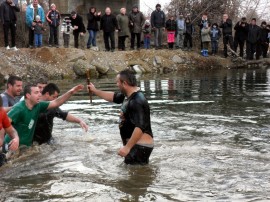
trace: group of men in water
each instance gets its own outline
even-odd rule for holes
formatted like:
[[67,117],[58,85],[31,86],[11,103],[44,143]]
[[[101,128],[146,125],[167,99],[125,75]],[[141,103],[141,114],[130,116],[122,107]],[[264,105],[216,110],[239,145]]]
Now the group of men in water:
[[[23,96],[20,100],[20,96],[23,88],[23,82],[21,78],[17,76],[10,76],[7,82],[7,86],[6,91],[1,94],[0,99],[0,148],[2,145],[2,150],[0,153],[0,167],[6,162],[6,152],[16,151],[19,147],[24,146],[30,147],[35,142],[42,144],[46,143],[50,144],[54,142],[52,137],[53,123],[53,118],[57,117],[70,122],[77,123],[86,131],[88,130],[87,124],[79,118],[67,112],[63,112],[59,107],[63,104],[74,94],[84,89],[84,85],[78,85],[72,88],[61,96],[59,96],[60,91],[56,84],[52,83],[48,83],[41,80],[34,83],[25,85],[23,92]],[[119,127],[123,146],[118,152],[120,156],[125,157],[125,164],[148,164],[150,155],[154,147],[153,136],[150,120],[150,109],[147,101],[143,94],[137,86],[137,81],[135,76],[130,70],[123,70],[116,76],[117,86],[121,92],[111,92],[99,90],[91,83],[87,86],[88,90],[101,98],[111,102],[122,104],[120,115]]]

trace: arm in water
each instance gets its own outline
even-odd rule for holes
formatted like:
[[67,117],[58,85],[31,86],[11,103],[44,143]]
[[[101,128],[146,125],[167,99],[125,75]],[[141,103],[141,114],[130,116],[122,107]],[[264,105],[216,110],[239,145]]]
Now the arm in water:
[[10,126],[10,127],[3,129],[0,131],[0,139],[2,139],[1,135],[2,136],[4,136],[5,133],[9,134],[8,135],[11,139],[11,141],[9,143],[9,150],[14,151],[18,149],[19,143],[19,137],[17,131],[12,127],[14,126]]
[[66,121],[74,123],[78,123],[85,132],[89,131],[88,130],[88,127],[86,123],[82,120],[74,116],[75,115],[68,114],[66,120]]
[[91,82],[90,85],[87,86],[89,90],[99,97],[107,101],[112,102],[113,102],[114,92],[109,92],[96,89],[94,85]]
[[80,91],[85,87],[82,85],[78,85],[74,87],[58,98],[50,102],[49,107],[48,105],[48,109],[55,108],[60,106],[66,101],[74,94],[79,91]]

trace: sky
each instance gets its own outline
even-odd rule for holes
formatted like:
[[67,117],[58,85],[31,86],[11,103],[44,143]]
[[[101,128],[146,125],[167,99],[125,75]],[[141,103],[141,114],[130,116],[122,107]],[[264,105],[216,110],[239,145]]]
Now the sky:
[[160,3],[163,8],[164,6],[164,5],[169,3],[171,1],[169,0],[140,0],[140,10],[143,12],[147,12],[149,8],[147,7],[152,7],[150,8],[155,9],[156,4],[159,3]]

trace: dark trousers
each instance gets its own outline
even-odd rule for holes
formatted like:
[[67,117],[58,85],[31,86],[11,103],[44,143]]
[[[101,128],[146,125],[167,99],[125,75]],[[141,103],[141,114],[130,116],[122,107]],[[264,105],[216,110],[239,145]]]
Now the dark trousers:
[[53,45],[53,41],[54,41],[54,45],[58,45],[58,27],[50,26],[50,30],[49,43],[51,45]]
[[121,50],[125,50],[125,41],[127,37],[128,36],[119,36],[118,39],[118,49]]
[[245,40],[241,40],[237,38],[235,38],[234,41],[234,51],[237,52],[238,45],[239,45],[240,51],[240,57],[243,57],[244,55],[244,48]]
[[174,45],[174,43],[168,43],[168,45],[169,49],[173,49]]
[[34,44],[34,30],[31,30],[33,29],[29,27],[29,46],[33,46]]
[[74,36],[74,47],[77,48],[79,47],[79,32],[73,32]]
[[149,158],[152,152],[153,148],[148,147],[140,145],[135,144],[131,149],[129,154],[126,156],[124,162],[127,164],[136,165],[144,165],[149,163]]
[[247,46],[246,44],[247,48],[247,59],[249,60],[253,60],[254,56],[255,51],[256,53],[256,59],[259,59],[259,52],[258,47],[256,43],[251,43],[247,41]]
[[230,48],[233,49],[234,49],[233,38],[231,35],[226,35],[223,37],[224,51],[224,56],[227,57],[228,55],[227,50],[227,46],[229,43]]
[[269,46],[269,44],[267,43],[263,43],[262,45],[261,43],[257,49],[259,57],[260,56],[261,56],[262,54],[263,58],[267,58],[267,53]]
[[135,37],[137,41],[137,49],[141,48],[140,47],[141,33],[131,33],[131,49],[134,49],[135,45]]
[[67,48],[69,47],[70,35],[70,34],[63,33],[64,47]]
[[217,40],[213,40],[212,42],[211,40],[212,54],[217,54],[218,52],[218,41]]
[[16,31],[16,23],[12,22],[4,22],[3,26],[4,34],[5,46],[6,48],[9,44],[8,36],[9,32],[10,29],[11,35],[11,47],[15,47],[16,43],[15,45]]
[[[187,47],[192,48],[193,47],[192,36],[189,34],[185,34],[184,41],[184,47],[186,48]],[[189,42],[189,47],[188,45]]]
[[[115,33],[113,32],[103,32],[103,36],[105,45],[105,49],[108,51],[116,49],[115,48]],[[110,38],[111,45],[110,47],[109,40]]]

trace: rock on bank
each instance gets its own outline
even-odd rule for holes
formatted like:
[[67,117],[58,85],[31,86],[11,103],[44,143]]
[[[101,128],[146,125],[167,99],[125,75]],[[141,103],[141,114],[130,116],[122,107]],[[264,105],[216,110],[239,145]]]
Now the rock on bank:
[[205,58],[194,52],[184,52],[180,50],[156,50],[126,51],[107,52],[91,50],[83,50],[71,48],[54,48],[42,47],[44,48],[30,49],[25,49],[23,48],[18,51],[14,51],[6,50],[3,48],[0,49],[0,56],[2,59],[0,65],[0,79],[8,75],[13,74],[18,75],[27,80],[33,80],[40,77],[45,77],[49,79],[58,79],[82,77],[85,77],[85,71],[89,69],[91,70],[91,77],[102,75],[115,74],[124,69],[129,68],[138,73],[148,73],[152,72],[157,73],[165,73],[175,71],[179,71],[187,69],[204,69],[225,68],[229,67],[230,63],[228,60],[218,57],[211,57]]

